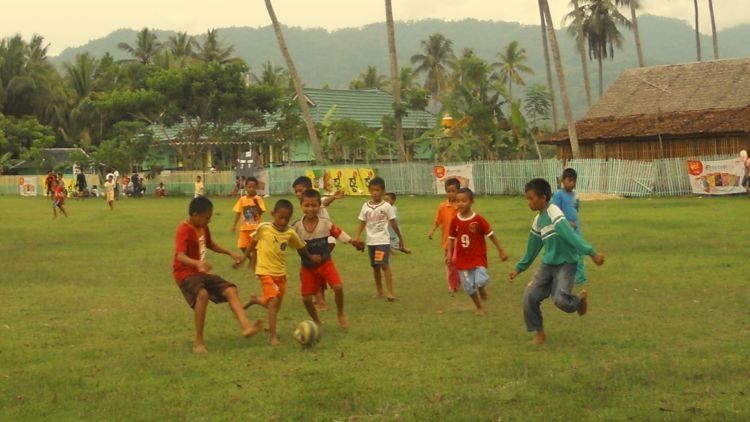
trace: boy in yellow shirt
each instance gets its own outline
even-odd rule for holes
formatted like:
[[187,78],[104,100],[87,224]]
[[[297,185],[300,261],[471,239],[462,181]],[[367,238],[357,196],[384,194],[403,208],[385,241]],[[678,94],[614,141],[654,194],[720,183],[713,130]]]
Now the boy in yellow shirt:
[[255,251],[248,252],[247,250],[251,242],[251,238],[261,221],[262,216],[266,209],[265,203],[261,196],[257,195],[257,186],[258,182],[255,177],[248,177],[245,182],[245,195],[239,198],[233,208],[236,215],[232,228],[232,233],[236,232],[238,222],[242,219],[237,245],[244,253],[248,255],[250,268],[253,268],[255,264]]
[[269,343],[273,346],[277,346],[279,342],[277,334],[277,316],[286,290],[287,278],[287,271],[285,259],[286,252],[290,248],[297,250],[300,254],[314,263],[321,264],[321,255],[311,255],[306,248],[306,245],[289,225],[293,212],[293,205],[287,200],[281,199],[275,205],[272,214],[273,222],[260,224],[252,236],[252,240],[243,259],[235,265],[239,266],[253,249],[257,248],[256,276],[261,284],[263,296],[259,299],[256,295],[252,295],[250,301],[244,306],[260,305],[268,309],[269,333]]

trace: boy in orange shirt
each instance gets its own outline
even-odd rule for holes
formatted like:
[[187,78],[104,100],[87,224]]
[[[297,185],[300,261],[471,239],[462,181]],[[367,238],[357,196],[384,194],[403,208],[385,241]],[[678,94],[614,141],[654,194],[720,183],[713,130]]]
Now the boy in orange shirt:
[[[251,242],[251,238],[261,221],[262,214],[266,211],[264,200],[257,193],[257,186],[258,182],[255,177],[248,177],[245,182],[245,195],[239,198],[233,208],[236,215],[232,228],[232,233],[236,232],[238,222],[242,219],[237,245],[245,255]],[[255,252],[250,250],[249,259],[249,264],[250,268],[254,268],[255,264]]]
[[448,259],[449,241],[449,234],[451,223],[458,213],[456,202],[457,194],[460,188],[460,183],[458,179],[454,178],[450,178],[445,181],[446,201],[440,204],[437,210],[433,227],[428,236],[430,240],[439,226],[442,230],[441,245],[444,252],[444,260],[446,267],[446,276],[449,287],[449,291],[452,295],[457,291],[460,281],[458,272],[452,263],[453,259]]

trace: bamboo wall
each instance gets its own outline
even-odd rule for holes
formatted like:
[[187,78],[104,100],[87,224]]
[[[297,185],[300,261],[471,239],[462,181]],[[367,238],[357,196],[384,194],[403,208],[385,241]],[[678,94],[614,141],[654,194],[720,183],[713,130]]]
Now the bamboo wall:
[[[750,134],[738,136],[663,139],[660,146],[659,139],[644,141],[607,141],[598,143],[586,142],[580,144],[581,158],[636,160],[645,161],[660,159],[717,155],[735,155],[741,150],[750,150]],[[560,145],[557,149],[557,159],[567,160],[572,158],[572,152],[569,145]]]

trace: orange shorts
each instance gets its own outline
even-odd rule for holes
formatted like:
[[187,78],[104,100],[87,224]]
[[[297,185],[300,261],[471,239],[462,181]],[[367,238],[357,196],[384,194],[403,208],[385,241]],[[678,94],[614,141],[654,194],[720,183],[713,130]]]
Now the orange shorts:
[[278,297],[281,299],[284,295],[286,290],[287,276],[256,275],[262,286],[262,303],[267,304],[269,300]]
[[255,233],[255,229],[251,230],[240,230],[237,244],[238,248],[244,249],[245,248],[249,247],[251,243],[251,238],[254,233]]
[[310,268],[302,267],[300,272],[301,284],[301,292],[302,296],[310,296],[324,289],[327,285],[332,287],[341,285],[341,278],[332,260],[329,259],[316,268]]

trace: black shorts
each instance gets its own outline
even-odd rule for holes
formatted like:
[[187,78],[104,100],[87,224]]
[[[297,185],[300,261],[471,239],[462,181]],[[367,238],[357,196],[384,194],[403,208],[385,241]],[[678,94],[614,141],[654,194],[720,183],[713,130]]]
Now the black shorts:
[[202,287],[206,290],[211,301],[215,303],[221,303],[227,301],[223,293],[229,288],[237,286],[216,275],[206,274],[197,274],[185,278],[179,285],[181,291],[190,307],[194,308],[197,298],[198,293]]
[[748,188],[750,188],[750,176],[744,176],[742,180],[742,186]]
[[387,267],[389,264],[389,258],[391,250],[391,245],[368,245],[368,251],[372,267],[374,268],[383,266]]

